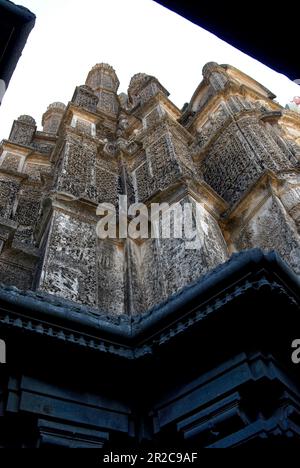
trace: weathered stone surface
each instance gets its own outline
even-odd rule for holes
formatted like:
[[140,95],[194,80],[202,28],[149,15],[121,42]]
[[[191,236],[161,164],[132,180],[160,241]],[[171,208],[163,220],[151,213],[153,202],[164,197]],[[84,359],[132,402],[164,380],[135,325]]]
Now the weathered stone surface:
[[31,142],[36,129],[36,124],[34,119],[31,116],[23,115],[18,118],[18,120],[14,121],[12,129],[10,135],[9,139],[14,142],[18,144],[28,146]]
[[259,209],[253,217],[241,231],[237,244],[239,250],[250,248],[254,245],[260,247],[263,251],[276,250],[287,263],[300,275],[300,240],[296,230],[279,200],[275,197],[270,197]]
[[[35,121],[29,116],[21,116],[14,124],[8,141],[3,141],[0,152],[0,280],[24,288],[34,288],[92,307],[95,313],[126,314],[139,314],[163,301],[226,260],[232,252],[258,246],[265,251],[275,249],[299,274],[300,185],[299,172],[300,142],[300,115],[284,109],[274,101],[275,95],[254,80],[233,67],[211,62],[204,67],[203,80],[182,112],[168,99],[169,93],[155,77],[141,73],[132,76],[127,94],[118,94],[119,81],[113,68],[105,63],[97,64],[89,73],[85,85],[77,87],[68,106],[57,102],[50,105],[43,116],[43,132],[36,131]],[[124,239],[117,231],[114,239],[98,239],[96,232],[98,203],[104,202],[119,208],[119,195],[127,195],[128,203],[144,202],[150,210],[151,203],[178,203],[182,208],[189,202],[193,208],[193,228],[196,228],[196,213],[198,209],[200,223],[196,234],[197,248],[188,248],[190,241],[187,237]],[[149,234],[157,221],[149,222]]]
[[50,232],[46,248],[44,260],[43,271],[40,283],[40,288],[53,294],[57,294],[80,303],[87,303],[92,305],[96,305],[96,286],[95,282],[96,262],[96,236],[95,227],[74,217],[64,213],[59,212],[55,212],[52,219]]

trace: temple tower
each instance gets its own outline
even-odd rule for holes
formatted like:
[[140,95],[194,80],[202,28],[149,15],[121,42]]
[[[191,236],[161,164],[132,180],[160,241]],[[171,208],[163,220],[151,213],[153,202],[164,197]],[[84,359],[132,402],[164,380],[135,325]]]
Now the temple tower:
[[[300,146],[300,115],[279,105],[270,91],[242,72],[228,65],[219,65],[212,62],[203,67],[203,78],[188,104],[181,112],[170,99],[168,91],[154,76],[139,72],[132,77],[127,92],[118,95],[119,81],[113,67],[103,63],[95,65],[88,74],[85,84],[77,86],[68,105],[56,102],[48,107],[42,118],[43,130],[39,131],[32,116],[22,116],[14,122],[9,139],[2,142],[0,156],[0,281],[28,289],[33,288],[90,306],[93,310],[114,314],[137,314],[154,307],[228,259],[231,253],[254,247],[267,251],[275,249],[296,273],[300,274],[300,189],[299,168]],[[133,205],[136,215],[140,207],[145,218],[156,205],[156,216],[147,218],[148,235],[143,237],[123,236],[119,224],[112,238],[100,239],[95,228],[99,220],[97,208],[100,203],[118,213],[120,195],[127,197],[127,207]],[[175,233],[174,226],[183,214],[186,206],[190,207],[194,246],[186,232]],[[171,221],[171,233],[164,237],[162,219]],[[130,224],[135,214],[125,212],[126,224]]]

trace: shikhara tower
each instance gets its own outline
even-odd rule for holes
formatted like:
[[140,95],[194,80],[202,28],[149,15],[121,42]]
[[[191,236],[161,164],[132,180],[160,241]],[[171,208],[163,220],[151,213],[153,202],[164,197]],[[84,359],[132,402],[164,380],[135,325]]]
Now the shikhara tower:
[[[54,103],[49,106],[42,119],[43,131],[37,131],[35,120],[29,116],[22,116],[14,122],[9,139],[3,141],[1,148],[0,171],[1,234],[0,281],[25,289],[39,289],[107,312],[132,314],[144,311],[159,303],[228,258],[232,252],[259,246],[266,251],[274,249],[299,273],[299,193],[300,117],[277,104],[272,93],[246,75],[230,66],[210,63],[203,68],[203,79],[188,105],[181,111],[169,100],[167,91],[155,77],[140,73],[132,76],[127,95],[118,93],[119,81],[113,68],[106,64],[97,64],[88,74],[85,85],[77,87],[69,104]],[[138,202],[199,202],[202,207],[202,249],[190,252],[185,249],[185,242],[179,239],[134,241],[129,239],[99,240],[96,236],[96,207],[101,201],[117,204],[118,194],[127,194],[129,203]]]
[[[14,121],[9,139],[2,142],[0,154],[0,336],[2,365],[0,376],[0,447],[148,447],[256,447],[300,444],[300,396],[299,371],[291,358],[293,341],[299,337],[300,209],[300,114],[283,108],[274,100],[275,96],[256,81],[231,66],[208,63],[203,70],[203,77],[190,102],[180,111],[168,98],[168,92],[155,77],[139,73],[132,77],[127,94],[118,94],[119,82],[113,67],[98,63],[89,73],[85,85],[77,87],[68,105],[56,102],[49,106],[42,118],[43,131],[37,131],[35,119],[25,114]],[[186,239],[99,239],[96,234],[97,208],[100,202],[117,205],[120,193],[128,196],[128,202],[196,204],[200,205],[199,250],[186,249]]]

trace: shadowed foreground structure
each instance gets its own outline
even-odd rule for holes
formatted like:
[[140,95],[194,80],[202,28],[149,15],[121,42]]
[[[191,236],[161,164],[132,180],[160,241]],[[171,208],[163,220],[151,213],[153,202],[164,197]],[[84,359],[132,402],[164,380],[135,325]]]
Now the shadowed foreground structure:
[[[299,329],[299,273],[300,269],[299,198],[300,114],[280,107],[272,93],[243,73],[228,65],[209,63],[204,67],[202,80],[189,103],[181,111],[169,100],[167,91],[155,77],[139,73],[132,78],[127,94],[117,94],[119,82],[113,67],[99,63],[89,72],[85,85],[77,86],[70,104],[52,103],[43,116],[43,131],[38,131],[33,117],[22,116],[14,122],[9,139],[2,142],[0,157],[0,288],[0,338],[6,342],[7,364],[1,366],[0,397],[0,444],[4,446],[33,447],[90,447],[179,446],[220,447],[297,444],[300,432],[300,388],[296,365],[291,362],[291,344]],[[98,203],[117,205],[119,194],[126,194],[129,203],[189,203],[200,210],[199,249],[186,249],[186,239],[98,239],[96,233]]]
[[[234,3],[219,2],[217,9],[215,4],[207,1],[197,2],[190,0],[154,0],[159,4],[173,11],[205,29],[236,48],[266,65],[274,70],[287,76],[292,80],[300,79],[300,67],[293,50],[289,45],[298,43],[296,22],[293,18],[292,11],[297,18],[297,8],[284,7],[279,10],[270,23],[270,11],[268,5],[256,0],[251,1],[251,7],[244,10]],[[274,27],[278,27],[278,34],[274,34]]]
[[0,0],[0,105],[11,78],[25,45],[29,35],[35,23],[35,15],[27,9],[8,0]]

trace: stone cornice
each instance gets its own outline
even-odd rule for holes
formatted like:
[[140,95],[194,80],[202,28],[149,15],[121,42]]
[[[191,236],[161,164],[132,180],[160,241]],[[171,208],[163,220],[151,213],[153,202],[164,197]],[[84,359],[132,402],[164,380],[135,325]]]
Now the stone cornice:
[[228,204],[207,184],[204,180],[198,181],[189,177],[183,176],[171,185],[166,190],[160,190],[154,194],[145,202],[148,207],[152,203],[160,203],[167,202],[170,204],[176,203],[180,201],[185,197],[189,195],[202,205],[217,219],[218,219],[225,210],[228,209]]
[[11,151],[16,151],[19,153],[17,154],[27,155],[34,151],[34,149],[32,146],[22,145],[9,140],[4,140],[3,139],[2,144],[3,149]]
[[45,224],[47,224],[51,215],[52,215],[54,211],[63,213],[67,215],[71,215],[85,222],[95,224],[99,221],[99,217],[96,214],[96,209],[98,204],[82,198],[77,198],[67,193],[57,192],[50,192],[44,202],[44,215],[41,221],[41,226],[42,226],[36,234],[36,238],[40,240],[45,228]]
[[34,136],[34,140],[38,139],[39,140],[46,140],[47,142],[51,141],[54,143],[55,143],[57,139],[57,135],[53,133],[50,133],[42,131],[36,131],[36,132]]
[[24,156],[27,161],[29,158],[33,160],[36,159],[42,162],[46,163],[48,160],[50,153],[46,154],[39,151],[35,148],[31,146],[30,147],[17,144],[13,142],[6,140],[4,140],[2,144],[2,150],[10,151],[20,156]]
[[47,167],[51,167],[50,156],[50,154],[41,153],[36,151],[34,151],[27,156],[25,160],[25,163],[29,162],[39,164]]
[[104,121],[104,118],[98,112],[96,113],[88,110],[83,107],[75,105],[74,103],[70,102],[67,107],[63,120],[66,125],[68,121],[74,114],[75,114],[79,116],[82,116],[82,118],[91,122],[97,124]]

